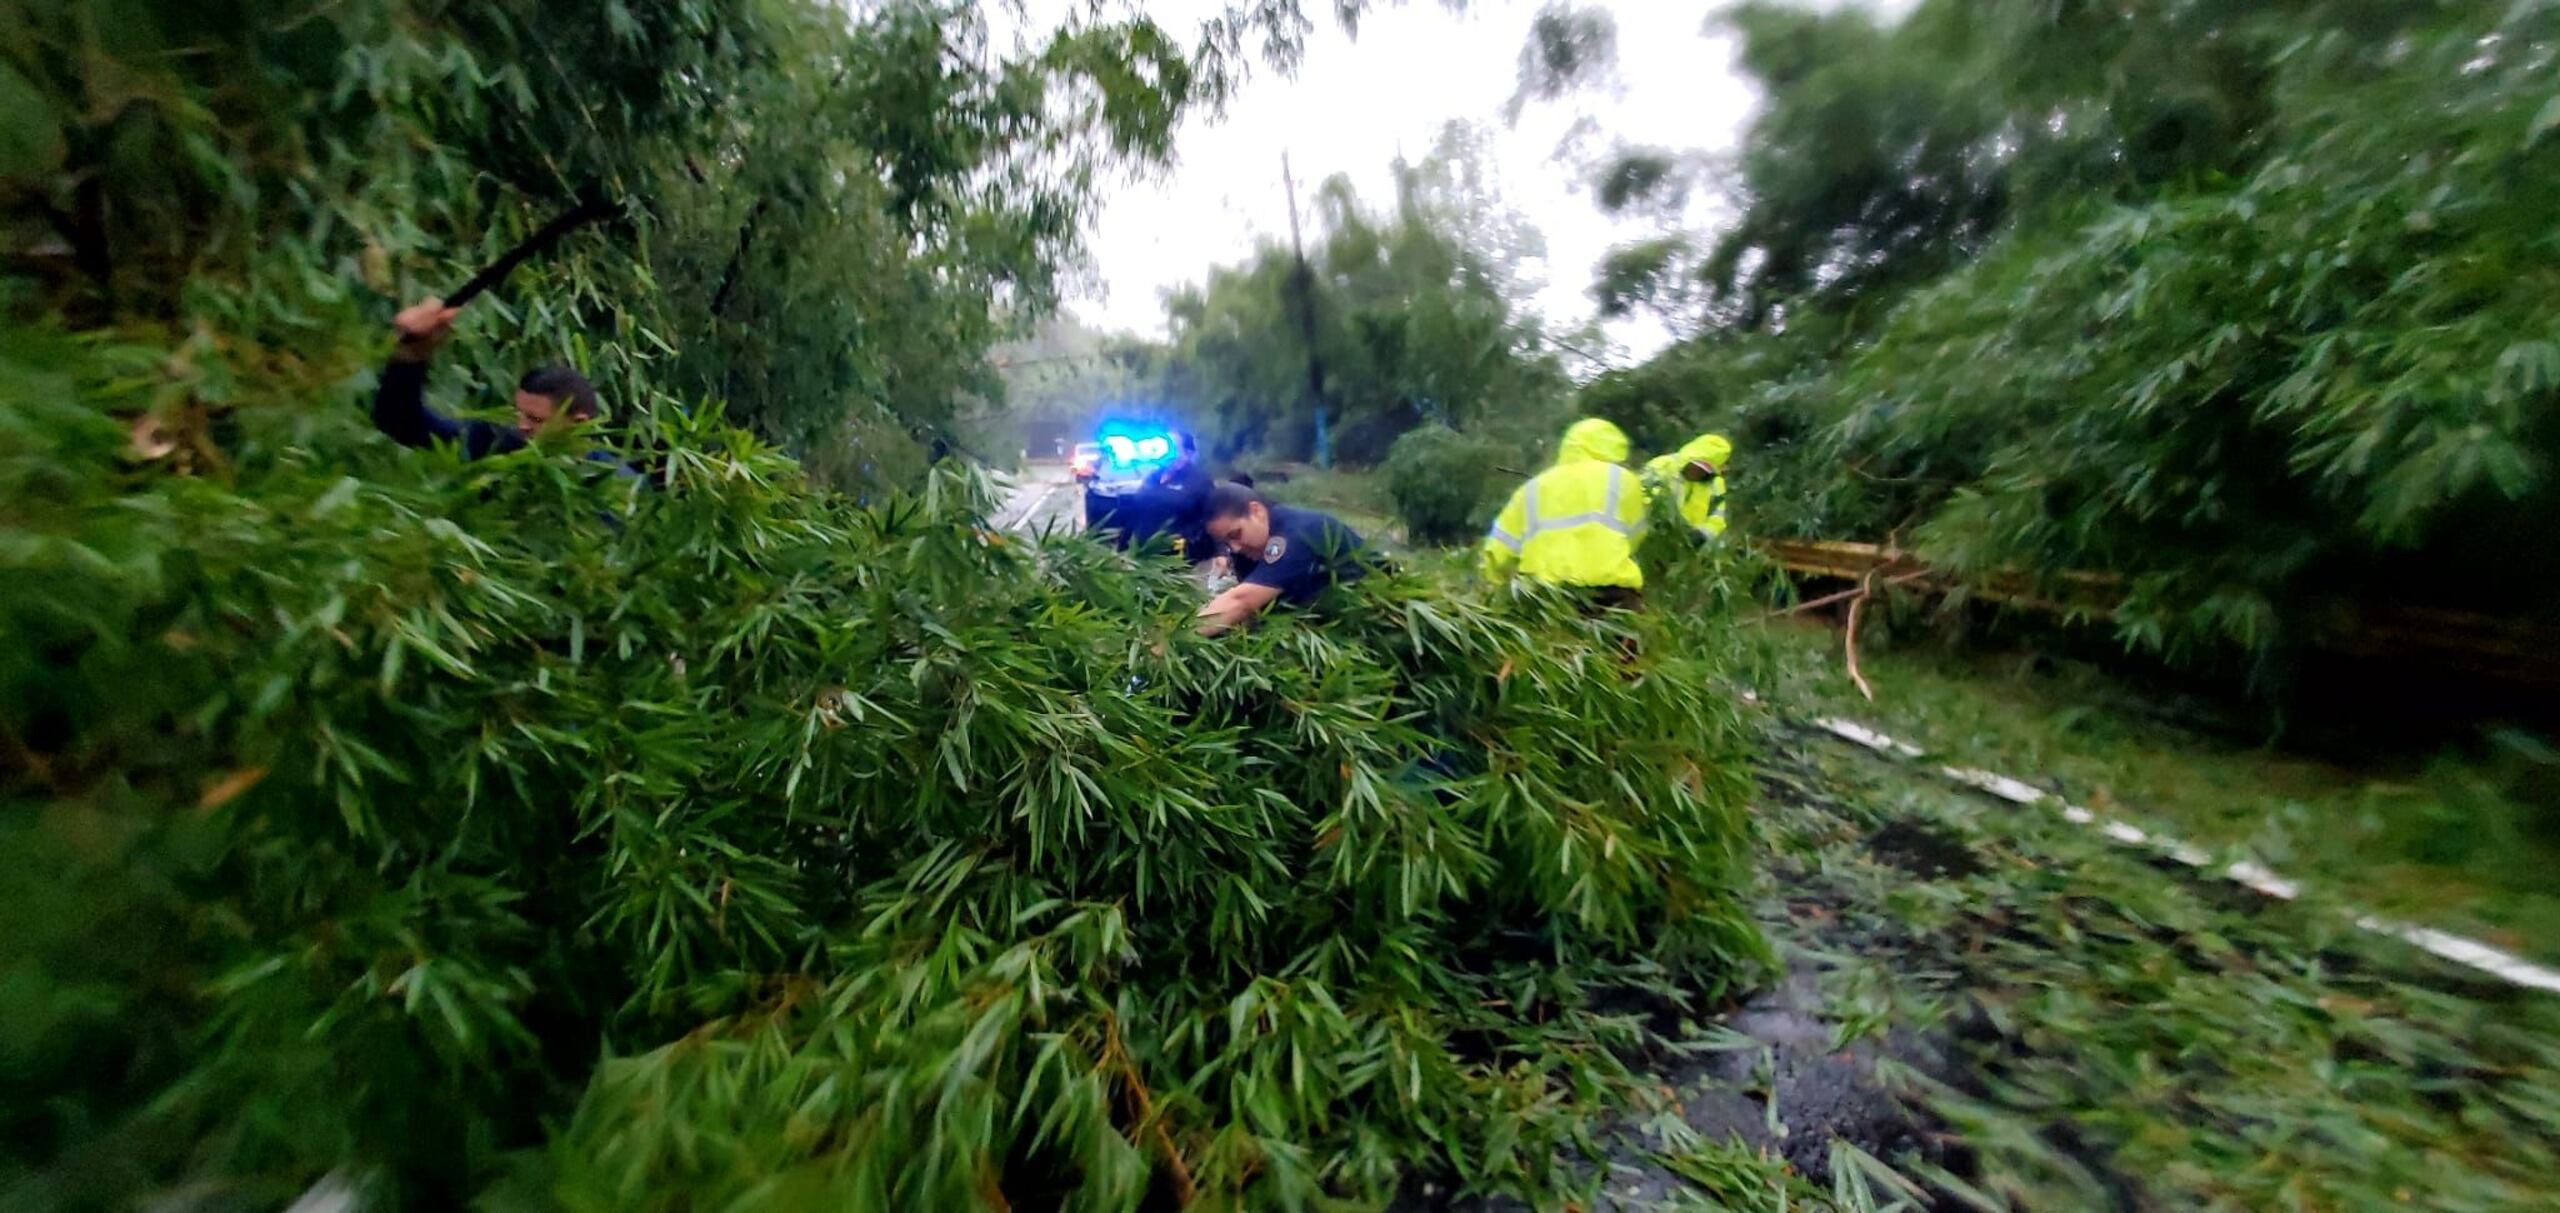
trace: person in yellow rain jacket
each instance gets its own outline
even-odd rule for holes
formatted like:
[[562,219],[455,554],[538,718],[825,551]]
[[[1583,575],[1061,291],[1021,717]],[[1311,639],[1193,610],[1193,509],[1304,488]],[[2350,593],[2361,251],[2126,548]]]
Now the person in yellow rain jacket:
[[1629,453],[1629,440],[1616,425],[1600,418],[1577,421],[1565,432],[1556,463],[1515,490],[1484,541],[1481,560],[1486,577],[1499,581],[1517,575],[1548,583],[1600,591],[1597,597],[1614,604],[1642,589],[1643,575],[1633,556],[1648,507],[1640,477],[1622,465]]
[[1676,451],[1647,461],[1645,477],[1649,488],[1658,493],[1676,491],[1678,513],[1689,526],[1706,539],[1720,538],[1727,530],[1727,483],[1723,472],[1732,454],[1732,442],[1720,434],[1702,434]]

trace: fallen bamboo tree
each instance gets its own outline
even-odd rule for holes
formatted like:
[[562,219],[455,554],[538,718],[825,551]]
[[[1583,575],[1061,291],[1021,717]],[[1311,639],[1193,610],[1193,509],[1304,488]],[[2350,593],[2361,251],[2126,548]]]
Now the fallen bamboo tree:
[[[2111,574],[2066,570],[2040,576],[2010,570],[1983,576],[1962,576],[1923,564],[1913,553],[1892,547],[1857,542],[1760,539],[1753,545],[1795,576],[1859,583],[1792,608],[1807,611],[1860,599],[1872,589],[1889,587],[1993,603],[2008,608],[2074,619],[2109,618],[2127,595],[2125,579]],[[2560,686],[2560,629],[2547,622],[2499,619],[2472,613],[2398,604],[2367,604],[2308,623],[2304,631],[2316,646],[2340,654],[2428,663],[2474,676],[2538,686]]]
[[860,508],[809,488],[789,461],[706,419],[673,419],[654,485],[630,503],[565,455],[458,465],[406,455],[346,424],[225,484],[122,466],[123,430],[77,403],[0,401],[0,423],[26,441],[0,450],[0,675],[9,873],[0,900],[23,997],[59,1012],[12,1044],[11,1105],[69,1110],[44,1134],[13,1135],[11,1166],[40,1178],[113,1147],[136,1194],[182,1185],[279,1205],[327,1174],[412,1205],[450,1207],[496,1189],[567,1207],[1133,1208],[1148,1196],[1267,1208],[1381,1202],[1411,1169],[1471,1190],[1557,1200],[1560,1151],[1629,1079],[1612,1050],[1631,1030],[1593,1000],[1622,979],[1711,996],[1755,979],[1770,957],[1740,898],[1751,877],[1749,728],[1714,682],[1714,618],[1589,621],[1562,602],[1457,595],[1412,574],[1372,577],[1314,627],[1293,619],[1215,643],[1193,635],[1191,586],[1087,539],[991,537],[983,483],[946,473],[921,494]]

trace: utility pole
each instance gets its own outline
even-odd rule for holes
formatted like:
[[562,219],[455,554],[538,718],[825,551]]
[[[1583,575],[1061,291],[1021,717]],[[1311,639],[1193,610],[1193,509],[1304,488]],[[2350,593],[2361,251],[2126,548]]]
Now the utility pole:
[[1291,279],[1307,361],[1309,398],[1313,401],[1315,422],[1314,457],[1318,467],[1330,469],[1332,465],[1330,433],[1330,407],[1325,391],[1321,359],[1318,349],[1313,294],[1314,276],[1304,253],[1294,180],[1288,153],[1284,150],[1282,158],[1284,185],[1287,194],[1291,226],[1294,267]]

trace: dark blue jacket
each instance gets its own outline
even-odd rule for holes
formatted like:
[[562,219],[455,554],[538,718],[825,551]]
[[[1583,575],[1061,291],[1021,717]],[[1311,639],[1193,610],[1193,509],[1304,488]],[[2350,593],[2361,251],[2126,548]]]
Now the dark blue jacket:
[[[467,461],[523,450],[528,441],[516,429],[483,420],[460,420],[438,413],[424,402],[427,363],[394,360],[383,369],[372,403],[372,419],[379,430],[403,445],[419,449],[442,443],[458,445]],[[583,455],[586,459],[611,466],[618,474],[636,478],[639,474],[609,451],[594,448]]]

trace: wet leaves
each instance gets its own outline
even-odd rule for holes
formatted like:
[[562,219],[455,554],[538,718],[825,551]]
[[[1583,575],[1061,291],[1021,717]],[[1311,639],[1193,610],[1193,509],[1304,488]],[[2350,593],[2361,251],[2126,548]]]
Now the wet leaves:
[[[39,1170],[107,1123],[210,1148],[136,1153],[133,1183],[298,1184],[344,1166],[413,1202],[511,1176],[569,1204],[703,1206],[784,1190],[855,1206],[933,1208],[1057,1201],[1128,1208],[1160,1184],[1264,1208],[1379,1199],[1417,1167],[1479,1191],[1553,1195],[1591,1114],[1634,1090],[1616,1052],[1632,1031],[1597,995],[1632,979],[1714,991],[1753,980],[1767,952],[1740,899],[1754,862],[1743,816],[1750,737],[1714,678],[1718,631],[1692,616],[1646,622],[1644,658],[1622,662],[1618,631],[1537,596],[1488,600],[1418,575],[1380,576],[1314,612],[1213,642],[1180,627],[1196,599],[1183,577],[1076,538],[981,544],[986,490],[962,474],[865,508],[810,490],[790,463],[703,419],[669,434],[685,452],[609,526],[595,480],[540,452],[452,471],[362,442],[264,466],[236,485],[76,476],[50,513],[16,522],[0,599],[10,635],[0,712],[55,773],[53,786],[14,778],[6,907],[40,998],[109,1010],[28,1030],[13,1106],[85,1109],[17,1158]],[[80,456],[59,440],[0,463],[18,485]],[[95,1051],[150,1059],[127,1083],[93,1082]],[[111,558],[43,563],[68,543]]]

